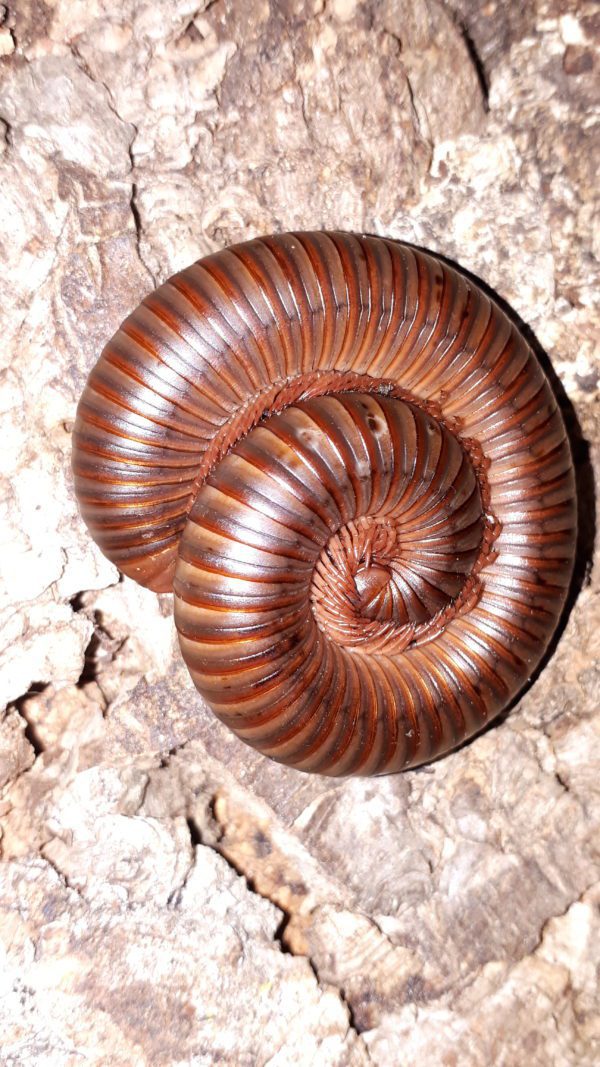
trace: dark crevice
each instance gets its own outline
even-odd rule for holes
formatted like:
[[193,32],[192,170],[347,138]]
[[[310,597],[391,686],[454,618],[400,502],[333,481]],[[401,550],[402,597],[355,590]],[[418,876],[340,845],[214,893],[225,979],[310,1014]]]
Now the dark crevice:
[[[164,769],[169,767],[172,758],[184,745],[171,747],[168,751],[163,753],[160,757],[159,768]],[[191,826],[192,820],[188,820],[188,826]]]
[[32,747],[36,758],[44,752],[45,747],[39,735],[35,725],[27,719],[27,715],[21,712],[21,716],[26,724],[24,731],[24,737]]
[[[70,41],[69,46],[72,54],[83,73],[95,84],[102,86],[106,92],[108,105],[111,111],[122,124],[129,127],[133,132],[127,148],[132,176],[135,171],[135,160],[133,150],[133,144],[138,133],[136,125],[130,121],[123,119],[118,110],[110,87],[106,82],[96,77],[74,43]],[[155,287],[158,283],[152,271],[141,254],[142,227],[139,209],[137,204],[138,186],[132,177],[131,191],[129,203],[134,225],[136,241],[136,250],[141,264],[147,271]],[[193,17],[189,23],[193,26]]]
[[[274,932],[273,938],[282,954],[305,959],[309,966],[320,988],[323,988],[318,968],[313,959],[308,955],[301,954],[294,951],[286,937],[286,930],[292,918],[290,913],[283,911],[282,917]],[[351,1002],[348,998],[344,987],[331,983],[348,1013],[350,1028],[359,1036],[368,1027],[362,1027],[358,1022]],[[280,904],[276,904],[279,910],[283,910]]]
[[26,707],[27,702],[30,698],[43,692],[49,688],[49,683],[33,682],[23,696],[12,702],[8,707],[16,710],[25,723],[24,736],[33,748],[36,758],[45,751],[45,747],[38,733],[35,724],[28,718]]
[[[282,913],[282,917],[275,931],[274,938],[283,953],[295,955],[284,941],[285,930],[293,915],[284,909],[280,903],[258,889],[254,879],[248,874],[244,868],[228,855],[223,846],[223,833],[220,837],[211,847],[218,852],[233,871],[242,878],[251,892],[272,904]],[[209,805],[209,810],[217,826],[221,826],[215,811],[215,797]]]
[[86,607],[84,599],[85,593],[82,591],[75,594],[71,599],[70,597],[69,603],[74,613],[84,612]]
[[[291,916],[288,912],[283,911],[282,917],[274,932],[274,939],[283,954],[294,956],[297,955],[292,949],[285,936],[286,930],[291,920]],[[302,958],[307,958],[312,970],[316,974],[314,966],[311,960],[307,957]],[[281,910],[281,905],[275,905]]]
[[5,144],[10,149],[13,145],[12,129],[11,125],[4,116],[0,116],[1,133]]
[[80,900],[85,901],[85,896],[83,892],[70,882],[68,878],[58,865],[47,855],[45,850],[49,842],[47,842],[39,848],[40,854],[45,861],[52,868],[66,888],[76,893]]
[[91,682],[99,683],[99,677],[101,664],[113,659],[126,642],[127,638],[121,639],[113,638],[105,625],[103,615],[101,611],[89,608],[86,602],[86,592],[81,592],[74,595],[69,602],[75,613],[82,613],[93,623],[94,629],[84,653],[84,663],[82,671],[76,683],[76,687],[81,689]]
[[192,19],[187,25],[182,35],[185,38],[193,43],[205,40],[204,36],[195,24],[194,19]]
[[[99,655],[102,649],[102,641],[96,627],[85,650],[83,668],[79,678],[76,683],[76,687],[81,689],[91,682],[97,681],[99,661]],[[97,625],[96,613],[94,613],[94,625]]]
[[460,32],[478,80],[483,100],[483,107],[485,112],[489,112],[490,108],[489,101],[489,83],[483,62],[478,52],[474,41],[466,24],[461,20],[457,20],[456,24]]
[[[238,875],[242,877],[249,891],[274,905],[281,914],[281,918],[273,934],[273,940],[282,954],[306,960],[320,989],[324,988],[319,973],[318,968],[313,959],[307,954],[295,952],[286,936],[287,928],[294,917],[293,913],[283,907],[281,903],[258,889],[253,878],[225,852],[218,840],[212,847],[219,853],[231,869]],[[344,989],[332,983],[325,983],[330,984],[337,994],[347,1011],[349,1020],[349,1028],[359,1037],[363,1029],[357,1022],[351,1003],[347,1000]],[[214,815],[214,800],[211,808]],[[188,825],[193,821],[188,818]]]
[[[139,244],[142,234],[142,225],[141,218],[137,202],[138,191],[138,187],[135,181],[132,181],[130,199],[130,206],[136,234],[136,238],[139,254]],[[133,167],[133,162],[130,151],[130,158],[132,161],[132,169]]]
[[201,832],[196,820],[191,816],[187,816],[186,821],[190,837],[191,844],[194,848],[203,844]]
[[[333,982],[329,983],[326,982],[325,985],[329,984],[336,992],[348,1015],[349,1027],[358,1037],[369,1027],[359,1025],[351,1001],[348,997],[344,986],[339,986]],[[286,943],[282,938],[285,936],[285,928],[289,921],[289,917],[285,917],[280,924],[276,932],[276,939],[282,952],[293,956],[297,956]],[[313,974],[320,989],[324,989],[319,973],[317,965],[309,955],[300,957],[306,960]]]
[[570,793],[570,787],[566,780],[562,776],[558,771],[555,771],[554,774],[555,779],[560,786],[566,793]]
[[130,201],[130,206],[135,228],[138,247],[142,232],[142,224],[138,206],[137,205],[136,199],[138,191],[136,183],[132,181]]
[[[136,251],[141,264],[148,273],[152,281],[154,287],[158,286],[158,281],[153,271],[145,260],[142,251],[143,226],[138,204],[138,199],[139,189],[135,180],[132,180],[129,204],[134,226]],[[132,172],[135,165],[132,150],[130,145],[130,156]]]
[[205,6],[192,14],[181,36],[193,43],[205,40],[205,35],[199,29],[196,24],[195,20],[200,17],[206,15],[220,0],[210,0]]
[[467,22],[460,12],[451,5],[443,5],[461,36],[466,48],[468,55],[477,77],[482,97],[483,108],[486,113],[490,111],[489,98],[490,86],[486,68]]
[[[353,1007],[350,1000],[349,1000],[343,987],[336,987],[336,991],[348,1014],[350,1028],[359,1036],[370,1027],[362,1027],[357,1021]],[[318,975],[315,969],[314,969],[318,981]]]

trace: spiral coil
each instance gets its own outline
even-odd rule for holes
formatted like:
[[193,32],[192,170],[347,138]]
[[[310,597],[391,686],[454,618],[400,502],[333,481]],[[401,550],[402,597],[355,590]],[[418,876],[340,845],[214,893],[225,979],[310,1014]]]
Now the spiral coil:
[[298,233],[262,238],[215,253],[176,275],[145,299],[106,346],[82,394],[75,427],[73,467],[81,512],[96,542],[124,573],[158,591],[175,590],[175,618],[183,655],[196,685],[213,711],[244,740],[280,762],[326,774],[379,774],[415,766],[436,757],[482,728],[522,688],[546,649],[564,604],[572,570],[576,523],[573,467],[562,418],[545,376],[526,341],[497,305],[473,283],[433,256],[384,239],[337,233]]

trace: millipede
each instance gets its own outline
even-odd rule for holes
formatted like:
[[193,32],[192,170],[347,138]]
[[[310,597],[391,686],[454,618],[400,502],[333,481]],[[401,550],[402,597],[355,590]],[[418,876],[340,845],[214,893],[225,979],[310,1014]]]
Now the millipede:
[[575,553],[576,509],[573,465],[562,415],[539,361],[515,324],[477,284],[433,254],[384,238],[337,232],[303,232],[261,237],[209,255],[174,276],[146,297],[107,344],[90,375],[79,403],[74,431],[73,470],[80,511],[94,541],[125,575],[158,592],[174,591],[175,619],[183,658],[206,705],[244,741],[277,762],[328,775],[372,775],[399,771],[434,760],[475,734],[512,702],[540,663],[561,616],[569,587]]

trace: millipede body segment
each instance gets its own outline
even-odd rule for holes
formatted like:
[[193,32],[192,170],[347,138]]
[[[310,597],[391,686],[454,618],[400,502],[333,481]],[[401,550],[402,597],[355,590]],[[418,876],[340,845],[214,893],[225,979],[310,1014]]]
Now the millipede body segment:
[[79,508],[95,541],[122,572],[157,591],[173,590],[181,649],[194,681],[212,711],[245,741],[279,762],[330,775],[387,773],[422,764],[453,748],[496,716],[527,682],[547,647],[565,603],[573,565],[576,519],[574,473],[563,421],[543,370],[519,330],[481,289],[438,258],[397,242],[343,233],[313,232],[263,237],[208,256],[167,281],[141,303],[106,346],[88,379],[75,424],[73,464]]

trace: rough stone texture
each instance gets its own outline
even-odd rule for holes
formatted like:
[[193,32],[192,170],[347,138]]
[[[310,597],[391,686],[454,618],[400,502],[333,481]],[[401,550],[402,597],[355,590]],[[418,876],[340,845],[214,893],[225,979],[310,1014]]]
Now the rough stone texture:
[[[0,235],[5,277],[0,313],[3,416],[0,699],[6,708],[0,719],[0,1059],[8,1065],[213,1065],[397,1065],[590,1067],[600,1060],[600,869],[600,568],[594,552],[596,478],[600,467],[598,320],[598,9],[588,0],[380,0],[8,0],[0,12]],[[578,474],[581,520],[577,570],[566,624],[544,669],[509,716],[470,745],[432,767],[387,780],[336,782],[288,771],[256,757],[203,712],[174,643],[170,599],[136,589],[96,552],[76,514],[69,465],[71,420],[87,372],[105,340],[153,283],[225,243],[272,230],[326,226],[376,232],[413,241],[459,261],[513,307],[551,372],[571,433]]]

